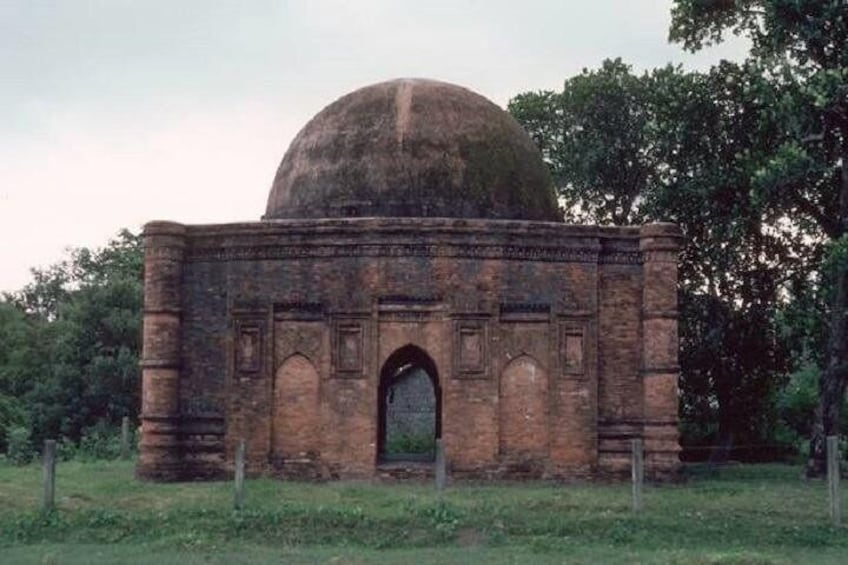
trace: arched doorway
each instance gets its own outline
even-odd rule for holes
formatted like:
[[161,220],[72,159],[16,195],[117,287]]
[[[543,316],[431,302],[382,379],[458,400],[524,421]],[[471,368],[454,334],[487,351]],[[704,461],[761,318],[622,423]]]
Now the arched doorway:
[[435,456],[435,439],[441,437],[441,391],[435,364],[426,352],[414,345],[407,345],[397,350],[386,360],[381,371],[378,401],[379,411],[378,434],[378,460],[383,461],[432,461]]

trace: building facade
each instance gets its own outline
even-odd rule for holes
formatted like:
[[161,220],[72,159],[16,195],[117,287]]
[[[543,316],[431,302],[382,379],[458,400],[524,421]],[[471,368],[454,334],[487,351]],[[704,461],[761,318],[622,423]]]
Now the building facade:
[[[286,477],[325,479],[403,475],[404,463],[388,455],[386,438],[393,436],[391,398],[394,381],[413,370],[426,372],[433,390],[432,433],[443,441],[450,475],[456,478],[583,478],[621,476],[629,471],[630,439],[644,438],[647,474],[660,478],[673,475],[678,467],[677,394],[677,277],[678,229],[669,223],[620,228],[561,224],[547,169],[529,138],[507,114],[483,98],[464,89],[435,81],[399,80],[372,86],[343,97],[318,114],[298,135],[280,165],[262,221],[204,226],[152,221],[144,229],[145,264],[142,429],[138,476],[156,480],[182,480],[221,476],[230,471],[236,442],[245,439],[248,471]],[[425,465],[416,457],[408,467]]]

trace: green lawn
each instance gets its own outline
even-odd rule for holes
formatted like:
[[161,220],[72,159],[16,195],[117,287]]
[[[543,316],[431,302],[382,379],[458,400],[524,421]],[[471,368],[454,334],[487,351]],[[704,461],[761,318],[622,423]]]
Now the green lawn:
[[686,484],[646,488],[643,513],[635,515],[629,511],[629,485],[556,485],[539,483],[477,486],[461,485],[448,489],[440,499],[428,484],[374,485],[363,483],[303,484],[260,479],[247,481],[246,510],[233,512],[230,483],[151,484],[134,481],[131,462],[64,462],[57,465],[57,511],[46,515],[40,512],[41,471],[38,466],[18,468],[0,463],[0,563],[264,563],[758,563],[848,563],[848,528],[832,529],[827,514],[826,486],[820,481],[801,481],[799,468],[783,466],[740,466],[714,470],[694,467]]

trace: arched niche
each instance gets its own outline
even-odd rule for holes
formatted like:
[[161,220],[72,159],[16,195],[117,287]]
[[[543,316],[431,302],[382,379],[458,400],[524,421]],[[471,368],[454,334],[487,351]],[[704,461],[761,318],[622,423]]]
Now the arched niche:
[[311,361],[301,354],[294,354],[286,359],[276,372],[274,382],[271,460],[281,460],[307,457],[317,451],[317,441],[320,421],[319,408],[319,375]]
[[405,345],[390,355],[381,369],[378,396],[379,415],[378,428],[378,460],[383,461],[432,461],[435,455],[435,440],[441,436],[441,409],[442,397],[437,368],[431,357],[422,349],[413,345]]
[[501,454],[510,457],[522,458],[527,457],[539,457],[547,455],[548,445],[547,401],[548,395],[548,374],[536,359],[528,355],[521,355],[510,362],[503,370],[500,377],[499,392],[499,445]]

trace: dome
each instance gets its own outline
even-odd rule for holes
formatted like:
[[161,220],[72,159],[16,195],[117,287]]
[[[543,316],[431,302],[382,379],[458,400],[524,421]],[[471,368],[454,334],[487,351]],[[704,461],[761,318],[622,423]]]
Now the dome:
[[455,85],[422,79],[399,79],[365,87],[340,98],[322,110],[299,132],[281,161],[269,195],[264,219],[354,217],[456,217],[561,221],[549,172],[531,138],[509,114],[482,96]]

